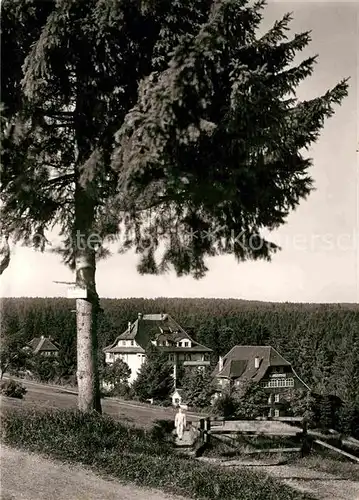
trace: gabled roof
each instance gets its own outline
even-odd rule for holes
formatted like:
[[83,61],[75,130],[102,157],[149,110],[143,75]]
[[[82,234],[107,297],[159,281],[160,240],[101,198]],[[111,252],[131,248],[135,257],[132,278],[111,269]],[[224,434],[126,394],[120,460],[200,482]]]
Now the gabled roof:
[[[221,371],[219,371],[219,362],[217,365],[212,375],[219,378],[236,378],[251,379],[255,381],[260,381],[264,376],[267,370],[271,366],[290,366],[291,364],[286,360],[271,346],[234,346],[223,358],[223,367]],[[259,357],[259,368],[255,368],[255,358]]]
[[[130,324],[126,331],[119,335],[112,344],[104,349],[104,352],[120,352],[114,350],[121,346],[117,346],[118,342],[122,340],[135,340],[140,347],[136,352],[143,352],[149,344],[150,340],[165,339],[174,344],[180,340],[187,339],[193,343],[193,348],[183,348],[186,352],[190,352],[194,350],[199,351],[211,352],[212,350],[195,342],[185,330],[168,314],[145,314],[138,318],[134,323]],[[161,349],[166,350],[180,349],[182,348],[161,347]],[[127,348],[124,347],[124,352],[129,352]]]
[[180,396],[183,392],[183,389],[179,388],[176,388],[171,394],[171,396],[174,396],[177,392]]
[[59,348],[48,338],[41,336],[43,337],[37,337],[31,340],[27,345],[33,349],[34,353],[37,353],[47,351],[59,351]]

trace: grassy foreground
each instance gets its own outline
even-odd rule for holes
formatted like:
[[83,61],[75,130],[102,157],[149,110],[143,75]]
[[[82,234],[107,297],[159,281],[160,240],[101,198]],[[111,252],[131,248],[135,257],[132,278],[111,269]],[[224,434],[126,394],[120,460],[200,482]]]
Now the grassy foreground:
[[5,411],[2,420],[2,440],[4,444],[47,455],[53,458],[79,463],[92,467],[98,473],[111,476],[120,480],[198,499],[285,500],[308,500],[313,497],[296,491],[277,481],[260,473],[244,470],[239,472],[227,471],[215,466],[198,462],[194,459],[179,456],[174,453],[171,446],[155,428],[148,432],[121,424],[108,417],[95,414],[85,415],[77,411],[69,410],[51,410],[44,412],[28,409],[21,411]]

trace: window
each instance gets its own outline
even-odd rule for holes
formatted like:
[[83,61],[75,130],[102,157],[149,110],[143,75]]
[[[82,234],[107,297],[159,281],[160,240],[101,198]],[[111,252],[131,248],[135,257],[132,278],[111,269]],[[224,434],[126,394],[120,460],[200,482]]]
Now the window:
[[272,402],[272,395],[270,394],[268,398],[268,404],[271,404]]
[[273,373],[282,373],[284,372],[283,367],[273,367],[272,370]]
[[169,360],[172,361],[174,361],[174,355],[172,354],[169,355]]
[[280,395],[279,394],[275,394],[275,403],[279,403],[280,399]]
[[134,342],[135,341],[131,340],[131,346],[134,346]]
[[280,413],[278,409],[275,409],[274,412],[274,417],[279,417]]
[[274,379],[267,381],[261,382],[261,386],[265,388],[269,388],[288,387],[294,387],[294,379],[292,378],[287,378],[289,379],[282,378],[284,379]]
[[184,347],[188,347],[189,346],[189,342],[184,342]]
[[124,346],[126,345],[126,341],[124,339],[122,342],[123,347]]

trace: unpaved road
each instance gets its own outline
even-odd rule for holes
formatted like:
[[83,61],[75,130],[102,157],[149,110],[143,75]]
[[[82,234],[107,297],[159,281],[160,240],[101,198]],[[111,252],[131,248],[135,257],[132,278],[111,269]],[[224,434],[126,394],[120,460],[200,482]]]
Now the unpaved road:
[[315,496],[320,500],[359,500],[359,483],[352,480],[347,480],[341,479],[331,474],[300,467],[284,465],[278,466],[266,466],[260,467],[260,470],[281,480],[293,488],[309,493]]
[[215,459],[203,458],[200,460],[216,463],[221,466],[235,468],[243,468],[255,470],[263,472],[284,482],[293,488],[310,494],[314,496],[319,500],[359,500],[359,482],[352,480],[343,479],[328,473],[307,468],[293,465],[273,465],[261,464],[259,461],[255,463],[251,462],[245,462],[241,460],[219,461]]
[[125,485],[115,480],[107,480],[98,476],[84,467],[64,464],[60,462],[43,458],[37,455],[1,446],[1,500],[144,500],[186,500],[182,497],[169,495],[159,491],[141,488],[134,486]]

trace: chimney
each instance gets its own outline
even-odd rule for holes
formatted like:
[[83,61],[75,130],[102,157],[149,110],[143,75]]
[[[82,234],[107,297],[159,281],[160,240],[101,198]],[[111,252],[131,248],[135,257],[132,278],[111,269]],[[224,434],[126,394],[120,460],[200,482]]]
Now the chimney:
[[44,337],[45,336],[41,335],[41,339],[44,339]]
[[138,320],[141,320],[142,318],[142,313],[138,313]]
[[219,368],[219,372],[221,372],[223,368],[223,357],[221,356],[219,356],[218,366]]
[[258,369],[260,364],[260,359],[257,355],[254,360],[254,364],[256,369]]
[[128,322],[128,329],[130,332],[131,328],[131,322]]

